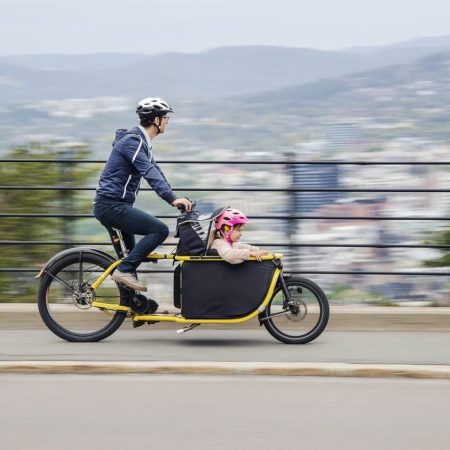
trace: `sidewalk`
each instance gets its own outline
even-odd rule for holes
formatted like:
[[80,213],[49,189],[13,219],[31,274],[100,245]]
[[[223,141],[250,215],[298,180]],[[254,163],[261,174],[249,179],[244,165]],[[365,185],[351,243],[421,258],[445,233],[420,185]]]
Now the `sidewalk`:
[[[331,305],[331,313],[327,330],[334,331],[394,330],[423,331],[450,331],[450,308],[446,307],[384,307]],[[36,304],[22,304],[6,303],[0,305],[0,329],[41,329],[46,328],[40,318]],[[259,322],[255,319],[238,326],[242,329],[259,327]],[[160,310],[166,309],[172,312],[180,312],[169,305],[161,305]],[[84,314],[81,310],[72,309],[66,313],[71,315]],[[160,323],[158,328],[165,328],[168,324]]]

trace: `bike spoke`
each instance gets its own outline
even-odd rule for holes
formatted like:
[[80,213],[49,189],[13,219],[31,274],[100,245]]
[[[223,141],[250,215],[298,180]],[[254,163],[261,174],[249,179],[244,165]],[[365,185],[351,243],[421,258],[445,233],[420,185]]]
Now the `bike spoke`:
[[284,310],[282,311],[277,313],[271,314],[268,316],[260,320],[263,321],[276,317],[292,313],[288,310]]
[[81,286],[83,282],[83,267],[82,252],[80,252],[79,257],[79,285]]
[[67,288],[70,292],[74,293],[74,291],[73,287],[68,284],[62,279],[56,275],[54,275],[49,272],[45,270],[44,272],[50,276],[51,278],[55,280],[63,286]]

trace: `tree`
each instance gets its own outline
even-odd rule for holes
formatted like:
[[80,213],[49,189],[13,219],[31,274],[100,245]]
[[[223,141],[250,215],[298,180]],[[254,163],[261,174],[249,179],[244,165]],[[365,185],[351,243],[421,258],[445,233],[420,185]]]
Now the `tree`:
[[437,245],[449,246],[449,248],[439,249],[442,254],[442,256],[438,258],[431,260],[425,261],[425,266],[430,267],[446,267],[450,266],[450,228],[446,228],[435,236],[435,237],[426,243],[430,244]]
[[[98,174],[99,167],[88,164],[64,163],[53,163],[39,162],[44,159],[85,159],[91,154],[85,144],[65,145],[57,143],[47,143],[13,148],[6,154],[6,159],[33,159],[33,162],[23,162],[3,163],[0,167],[1,184],[5,186],[69,186],[84,185],[94,174]],[[11,190],[0,190],[0,203],[2,207],[2,213],[35,213],[58,214],[65,212],[84,214],[91,212],[91,201],[92,193],[77,193],[65,190]],[[47,241],[70,240],[72,233],[72,223],[70,219],[48,218],[19,218],[3,217],[0,222],[1,241]],[[15,244],[13,245],[0,245],[1,253],[0,268],[36,268],[36,273],[42,264],[63,247]],[[34,301],[36,282],[33,278],[35,274],[27,272],[16,273],[8,272],[0,272],[0,302]]]

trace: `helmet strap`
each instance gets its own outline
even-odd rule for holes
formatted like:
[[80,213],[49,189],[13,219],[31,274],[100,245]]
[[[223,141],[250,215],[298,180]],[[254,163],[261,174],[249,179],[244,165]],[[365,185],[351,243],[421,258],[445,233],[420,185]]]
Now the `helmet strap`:
[[224,225],[223,230],[220,230],[220,232],[223,238],[231,245],[232,243],[231,239],[231,235],[233,231],[234,226]]
[[[161,122],[161,118],[162,117],[156,116],[153,121],[151,125],[156,127],[157,129],[157,134],[158,136],[161,132],[161,127],[160,129],[161,124],[162,120]],[[155,121],[157,117],[159,117],[160,121],[159,126]]]

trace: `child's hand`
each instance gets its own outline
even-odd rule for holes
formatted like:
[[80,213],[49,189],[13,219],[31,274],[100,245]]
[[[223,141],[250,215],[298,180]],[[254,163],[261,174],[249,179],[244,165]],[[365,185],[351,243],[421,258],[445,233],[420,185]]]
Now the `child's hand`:
[[263,250],[254,250],[256,251],[251,251],[250,256],[256,257],[257,261],[261,261],[262,259],[261,257],[265,255],[268,255],[269,253]]

